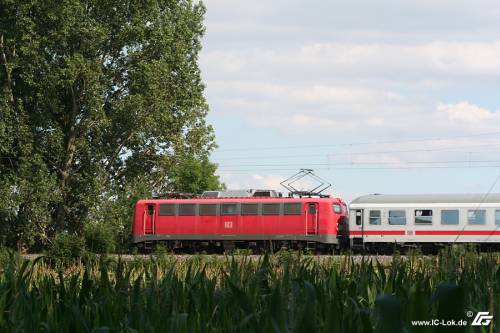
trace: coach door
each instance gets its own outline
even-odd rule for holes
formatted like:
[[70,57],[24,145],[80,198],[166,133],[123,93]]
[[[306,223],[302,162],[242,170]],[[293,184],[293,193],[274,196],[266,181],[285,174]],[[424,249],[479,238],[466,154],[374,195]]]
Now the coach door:
[[155,205],[153,204],[148,204],[145,206],[144,215],[144,227],[143,225],[144,230],[144,234],[152,234],[156,231],[154,230],[155,226]]
[[317,234],[318,226],[319,213],[318,210],[318,204],[316,203],[308,203],[307,205],[306,222],[306,234],[310,235],[315,234]]
[[361,209],[353,209],[355,210],[351,210],[350,229],[350,233],[353,237],[352,242],[353,240],[353,246],[363,245],[364,227],[364,211]]

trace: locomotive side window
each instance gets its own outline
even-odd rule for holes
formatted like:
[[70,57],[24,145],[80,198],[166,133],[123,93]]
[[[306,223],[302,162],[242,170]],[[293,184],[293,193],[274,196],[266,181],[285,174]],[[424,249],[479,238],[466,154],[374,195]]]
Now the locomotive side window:
[[442,210],[441,213],[441,224],[446,225],[458,225],[459,223],[459,211],[457,210]]
[[349,215],[349,213],[347,205],[344,203],[343,206],[345,214],[345,215]]
[[153,204],[149,204],[147,207],[148,209],[148,215],[153,215],[154,213],[154,206]]
[[302,211],[301,206],[303,205],[300,203],[285,203],[284,206],[284,215],[301,215]]
[[481,225],[486,223],[486,211],[484,210],[468,210],[468,224]]
[[342,209],[340,205],[338,204],[333,204],[334,212],[338,214],[341,214],[342,213]]
[[179,211],[178,215],[181,216],[195,216],[196,214],[196,205],[194,204],[179,204]]
[[225,204],[221,204],[221,215],[238,215],[240,214],[237,203],[223,203]]
[[202,216],[216,216],[217,214],[217,205],[215,204],[200,204],[199,207],[199,215]]
[[374,225],[380,225],[381,223],[381,211],[379,210],[370,210],[369,213],[369,224]]
[[406,212],[403,210],[389,210],[389,224],[392,225],[406,225]]
[[316,205],[314,204],[309,204],[308,206],[308,210],[309,214],[316,214]]
[[415,224],[418,225],[427,225],[432,224],[432,219],[433,211],[431,210],[415,210]]
[[280,213],[280,204],[278,203],[265,203],[263,204],[262,205],[262,215],[279,215]]
[[500,225],[500,210],[495,210],[495,223],[496,225]]
[[256,203],[242,203],[241,206],[241,215],[258,215],[258,204]]
[[175,204],[160,204],[159,207],[159,216],[174,216],[175,214]]

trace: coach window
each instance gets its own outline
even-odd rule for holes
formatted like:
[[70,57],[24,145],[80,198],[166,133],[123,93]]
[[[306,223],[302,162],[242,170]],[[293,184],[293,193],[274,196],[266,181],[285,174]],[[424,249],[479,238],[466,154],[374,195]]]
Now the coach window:
[[486,223],[486,211],[484,210],[468,210],[468,222],[469,224],[478,225],[482,225]]
[[242,203],[241,206],[241,215],[258,215],[258,204],[256,203]]
[[195,216],[196,214],[196,205],[194,204],[179,204],[179,216]]
[[217,205],[215,204],[200,204],[199,207],[199,215],[202,216],[216,216],[217,214]]
[[441,213],[441,224],[444,225],[458,225],[459,223],[459,211],[457,210],[442,210]]
[[432,224],[432,220],[433,212],[432,210],[415,210],[415,224],[418,225],[427,225]]
[[175,204],[160,204],[159,207],[159,216],[174,216],[175,214]]
[[285,203],[284,206],[284,215],[301,215],[302,211],[301,206],[302,208],[302,204],[300,203]]
[[374,225],[380,225],[381,223],[381,211],[379,210],[370,210],[369,213],[369,224]]
[[262,214],[265,215],[279,215],[280,213],[280,204],[278,203],[266,203],[262,204]]
[[405,225],[406,223],[406,215],[404,210],[389,210],[389,224],[392,225]]
[[357,210],[355,211],[356,217],[356,225],[361,225],[362,223],[362,219],[363,219],[362,215],[362,211],[361,210]]
[[500,210],[495,210],[495,223],[496,225],[500,225]]
[[240,211],[239,213],[238,204],[236,203],[223,203],[225,204],[221,204],[221,215],[239,215]]
[[340,205],[338,204],[333,204],[334,212],[338,214],[341,214],[342,213],[342,209]]

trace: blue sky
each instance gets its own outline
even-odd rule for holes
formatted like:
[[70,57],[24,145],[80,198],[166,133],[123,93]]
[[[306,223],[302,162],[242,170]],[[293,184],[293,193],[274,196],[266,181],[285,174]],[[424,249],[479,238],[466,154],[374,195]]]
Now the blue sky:
[[[368,193],[464,193],[488,191],[500,173],[500,5],[495,1],[427,1],[260,1],[246,2],[219,0],[207,0],[206,31],[200,61],[207,99],[211,109],[208,119],[214,127],[219,147],[211,157],[219,166],[219,175],[229,188],[279,188],[279,182],[300,168],[311,168],[333,184],[332,193],[349,199]],[[500,185],[492,190],[499,192]]]

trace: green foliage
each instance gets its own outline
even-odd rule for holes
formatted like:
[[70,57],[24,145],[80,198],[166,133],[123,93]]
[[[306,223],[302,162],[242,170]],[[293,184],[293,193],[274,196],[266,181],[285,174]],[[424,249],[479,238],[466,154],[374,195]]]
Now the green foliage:
[[[491,327],[477,328],[470,326],[471,318],[467,317],[467,311],[488,311],[497,319],[500,315],[500,282],[499,255],[458,254],[452,251],[450,261],[461,263],[454,272],[439,270],[441,257],[421,257],[394,258],[388,265],[356,257],[318,259],[313,257],[290,253],[273,256],[241,257],[196,256],[180,258],[163,253],[145,259],[141,257],[130,260],[103,258],[80,262],[61,270],[54,270],[41,258],[31,263],[11,255],[0,271],[0,332],[37,331],[44,326],[44,331],[85,332],[99,331],[144,332],[166,331],[179,332],[346,332],[350,333],[379,332],[499,332],[498,323],[494,320]],[[411,326],[411,320],[460,319],[469,321],[469,325],[462,328],[452,327]]]
[[105,215],[112,215],[112,226],[122,225],[119,235],[119,245],[125,242],[125,224],[130,222],[132,201],[139,196],[149,196],[153,190],[160,191],[184,190],[197,191],[221,186],[214,173],[216,167],[207,158],[215,146],[213,130],[205,121],[208,107],[203,94],[204,87],[198,65],[205,9],[202,3],[185,0],[161,1],[110,0],[26,1],[0,0],[0,183],[0,231],[2,243],[22,249],[38,249],[48,244],[54,234],[61,231],[80,232],[88,221],[102,222]]
[[210,189],[212,190],[225,189],[225,185],[220,182],[219,177],[215,175],[217,165],[209,161],[207,156],[200,160],[192,157],[185,157],[172,169],[172,180],[175,185],[175,187],[178,191],[192,193],[200,193],[206,190]]
[[86,248],[90,251],[94,253],[101,254],[106,254],[114,251],[116,247],[116,236],[115,231],[112,225],[108,224],[100,223],[87,223],[84,228],[84,235]]
[[82,258],[86,253],[85,244],[85,240],[80,236],[76,234],[62,233],[58,233],[54,238],[50,246],[47,254],[49,258],[53,261],[58,264],[67,264],[75,262],[75,260]]
[[155,247],[154,251],[154,255],[159,258],[162,258],[166,256],[168,252],[166,247],[165,246],[161,244],[157,244]]

